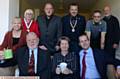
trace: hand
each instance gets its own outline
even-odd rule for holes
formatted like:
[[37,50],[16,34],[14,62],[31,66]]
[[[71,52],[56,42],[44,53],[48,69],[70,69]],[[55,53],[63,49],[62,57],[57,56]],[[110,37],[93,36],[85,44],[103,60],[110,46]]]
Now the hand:
[[55,46],[55,48],[57,51],[61,48],[59,46]]
[[118,48],[118,44],[113,44],[113,48],[116,48],[114,49]]
[[120,78],[120,68],[117,68],[116,73],[117,78]]
[[68,75],[68,74],[72,74],[73,73],[72,70],[71,70],[67,68],[66,67],[62,73]]
[[4,58],[4,52],[2,51],[0,51],[0,60],[3,60]]
[[60,74],[61,72],[61,70],[58,66],[56,69],[56,74]]
[[41,49],[44,50],[49,50],[43,45],[38,47]]

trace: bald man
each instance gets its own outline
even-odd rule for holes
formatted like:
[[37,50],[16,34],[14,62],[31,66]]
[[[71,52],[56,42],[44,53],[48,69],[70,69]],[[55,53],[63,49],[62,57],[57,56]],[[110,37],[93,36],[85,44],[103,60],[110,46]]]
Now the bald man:
[[40,78],[41,79],[49,79],[49,75],[50,73],[49,74],[50,69],[49,71],[50,67],[49,69],[50,65],[50,58],[49,56],[45,51],[41,50],[38,48],[39,40],[38,35],[37,37],[36,33],[32,32],[29,32],[26,37],[27,46],[25,47],[23,47],[17,50],[16,55],[16,61],[17,59],[18,66],[20,73],[19,75],[22,76],[39,76]]
[[104,9],[104,16],[103,20],[106,21],[107,25],[106,37],[105,42],[105,49],[107,53],[108,51],[108,56],[109,54],[110,58],[114,58],[115,56],[115,51],[118,46],[119,42],[120,37],[119,39],[120,35],[119,37],[120,33],[119,22],[117,18],[111,14],[111,7],[109,6],[105,6]]

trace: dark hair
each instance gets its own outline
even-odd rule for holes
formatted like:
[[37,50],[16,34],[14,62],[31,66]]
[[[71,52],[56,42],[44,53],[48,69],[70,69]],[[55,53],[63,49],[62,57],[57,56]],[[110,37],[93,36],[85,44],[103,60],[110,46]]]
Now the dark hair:
[[70,40],[69,38],[65,36],[61,36],[58,40],[57,45],[60,46],[61,41],[64,40],[68,41],[69,44]]
[[77,6],[79,10],[79,5],[76,3],[71,3],[71,5],[70,3],[68,8],[69,10],[71,6]]
[[87,34],[85,33],[84,33],[80,35],[79,38],[83,36],[86,36],[89,41],[89,38]]
[[94,10],[93,12],[93,16],[95,13],[98,13],[102,14],[101,10]]

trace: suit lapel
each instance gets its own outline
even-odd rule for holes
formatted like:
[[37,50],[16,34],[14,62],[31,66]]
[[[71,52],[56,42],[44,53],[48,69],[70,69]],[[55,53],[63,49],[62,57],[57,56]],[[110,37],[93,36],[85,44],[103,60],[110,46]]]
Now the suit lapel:
[[56,18],[54,15],[53,16],[49,23],[48,28],[49,29],[51,29],[53,26],[55,28],[53,23],[55,22]]
[[70,26],[70,15],[68,15],[66,20],[68,21],[65,23],[69,24],[67,25]]
[[[95,60],[96,67],[98,71],[100,74],[101,76],[101,67],[100,69],[101,65],[101,61],[102,57],[100,60],[101,55],[100,57],[99,50],[98,52],[94,50],[93,50],[94,62]],[[101,52],[100,51],[100,53],[101,53]]]
[[47,28],[46,21],[46,20],[45,16],[42,16],[43,24],[44,28]]
[[23,63],[24,67],[23,70],[27,71],[24,73],[28,73],[28,69],[29,59],[29,52],[28,48],[27,48],[25,53],[23,57],[22,57],[24,62]]
[[43,59],[39,48],[38,47],[38,51],[37,55],[38,53],[37,58],[37,72],[38,74],[41,70],[42,68],[42,64],[44,63],[41,62],[42,60]]

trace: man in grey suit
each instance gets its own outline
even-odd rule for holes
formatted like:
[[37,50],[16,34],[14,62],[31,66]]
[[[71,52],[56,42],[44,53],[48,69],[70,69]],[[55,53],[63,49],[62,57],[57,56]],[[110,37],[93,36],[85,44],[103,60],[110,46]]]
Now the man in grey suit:
[[39,26],[41,35],[40,38],[40,46],[39,47],[44,50],[47,50],[52,56],[55,52],[56,44],[58,39],[61,35],[62,29],[61,18],[55,15],[54,14],[54,7],[52,3],[46,3],[44,7],[44,15],[40,16],[39,15],[37,19]]

